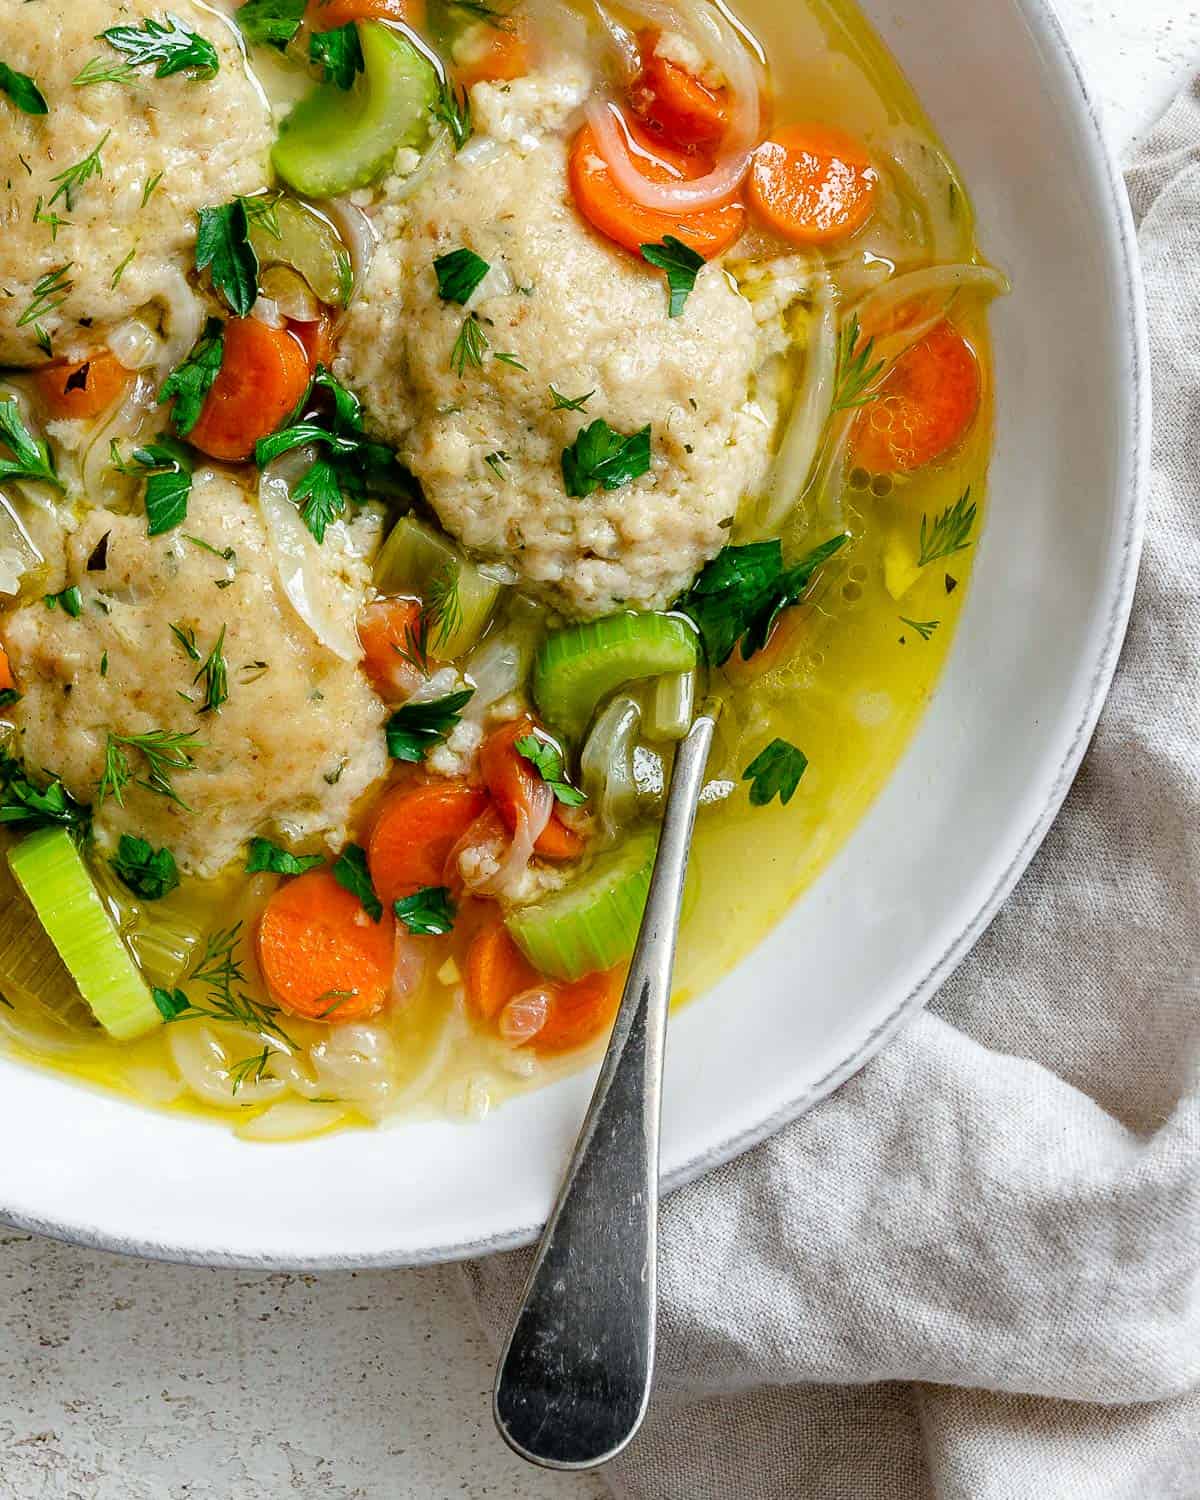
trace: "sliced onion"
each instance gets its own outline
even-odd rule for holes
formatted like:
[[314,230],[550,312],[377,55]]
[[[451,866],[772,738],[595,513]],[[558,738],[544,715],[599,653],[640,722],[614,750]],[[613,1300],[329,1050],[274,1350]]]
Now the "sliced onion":
[[626,695],[614,699],[601,713],[588,737],[581,756],[581,781],[607,838],[613,839],[622,827],[627,827],[636,810],[638,792],[634,764],[634,757],[641,720],[641,709],[637,701]]
[[330,1129],[346,1116],[347,1110],[345,1106],[332,1102],[286,1099],[273,1105],[261,1114],[235,1127],[235,1134],[242,1139],[263,1142],[283,1142],[304,1139]]
[[993,297],[1007,295],[1011,290],[1011,284],[1007,277],[990,267],[963,263],[957,265],[935,266],[897,277],[867,295],[855,308],[864,333],[870,334],[907,301],[928,297],[943,297],[947,303],[961,291]]
[[122,367],[130,371],[137,371],[156,364],[161,353],[162,342],[158,335],[140,318],[130,318],[113,328],[106,339],[107,346]]
[[910,127],[898,127],[883,142],[884,148],[922,209],[928,225],[931,259],[940,263],[960,261],[968,243],[966,215],[955,213],[954,204],[960,204],[965,211],[967,200],[951,166],[944,155],[933,143]]
[[517,995],[507,1003],[501,1011],[497,1023],[498,1034],[504,1042],[513,1047],[523,1046],[534,1039],[545,1027],[553,997],[547,988],[542,987],[529,990]]
[[396,924],[392,981],[390,995],[393,1005],[405,1002],[417,992],[424,977],[428,956],[428,948],[403,925],[399,920]]
[[[297,470],[294,453],[263,470],[259,482],[259,503],[275,567],[283,592],[295,611],[323,646],[344,661],[357,662],[363,654],[355,626],[358,600],[354,590],[332,575],[322,557],[321,549],[307,529],[297,507],[291,501],[288,473]],[[328,535],[325,545],[333,544]]]
[[157,381],[148,375],[140,375],[113,412],[93,433],[80,459],[80,478],[84,494],[96,505],[106,489],[105,476],[111,467],[111,444],[135,437],[156,406]]
[[593,0],[595,12],[611,46],[611,50],[619,65],[621,80],[628,84],[636,78],[642,67],[641,53],[634,33],[615,18],[599,0]]
[[380,239],[367,215],[347,198],[325,200],[320,206],[338,231],[350,256],[353,284],[348,301],[352,301],[360,291],[372,263]]
[[282,314],[278,305],[274,300],[261,294],[252,306],[250,316],[266,326],[276,330],[282,329],[286,324],[286,319]]
[[205,321],[205,307],[200,297],[195,293],[183,274],[176,267],[166,273],[161,299],[164,305],[164,336],[158,368],[163,378],[185,358],[200,337]]
[[238,1029],[222,1028],[228,1034],[223,1040],[215,1028],[200,1024],[188,1023],[167,1028],[167,1042],[175,1065],[190,1090],[202,1100],[230,1110],[267,1102],[279,1097],[288,1087],[282,1080],[269,1076],[259,1079],[249,1076],[234,1091],[235,1077],[231,1070],[235,1062],[262,1049],[264,1043],[258,1035]]
[[[539,782],[533,793],[533,805],[528,809],[518,806],[515,832],[510,836],[494,807],[490,808],[475,821],[451,851],[446,864],[445,880],[452,888],[462,886],[475,895],[513,897],[526,873],[537,842],[549,821],[553,810],[553,795],[548,786]],[[462,869],[462,855],[475,850],[484,851],[495,863],[495,868],[483,875],[469,875]]]
[[[598,147],[618,188],[627,197],[642,206],[669,213],[690,213],[723,204],[736,193],[749,169],[752,153],[752,147],[742,147],[723,158],[712,172],[695,179],[673,178],[667,182],[653,182],[636,167],[630,149],[628,129],[618,106],[612,100],[592,99],[586,107],[586,116],[595,134]],[[753,106],[757,126],[758,105],[756,99]]]
[[518,691],[526,679],[529,667],[529,653],[516,638],[501,636],[483,645],[468,660],[465,668],[466,676],[474,688],[474,694],[464,712],[464,718],[480,724],[494,704]]

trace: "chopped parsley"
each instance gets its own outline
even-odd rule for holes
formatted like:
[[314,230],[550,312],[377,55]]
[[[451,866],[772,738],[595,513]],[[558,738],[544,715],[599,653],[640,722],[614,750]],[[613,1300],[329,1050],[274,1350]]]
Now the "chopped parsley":
[[793,797],[808,766],[807,756],[788,741],[776,737],[751,763],[743,773],[743,780],[751,781],[750,800],[752,806],[766,806],[777,796],[785,806]]
[[0,824],[16,826],[29,830],[45,827],[64,827],[80,833],[86,830],[90,815],[89,810],[73,798],[59,779],[53,779],[44,787],[39,787],[29,780],[19,762],[0,752]]
[[439,92],[432,111],[436,119],[448,128],[456,152],[462,149],[473,133],[473,127],[469,95],[465,87],[457,88],[449,79],[439,81]]
[[203,679],[205,691],[204,703],[198,711],[201,714],[213,712],[219,713],[222,706],[229,699],[227,662],[223,651],[226,634],[226,626],[222,625],[218,638],[208,656],[200,666],[193,679],[193,687]]
[[377,923],[382,919],[383,907],[375,891],[368,867],[366,852],[358,844],[348,844],[332,867],[332,873],[341,886],[358,898],[370,917]]
[[255,837],[250,842],[245,869],[246,873],[267,872],[284,876],[297,876],[323,864],[323,856],[298,856],[263,837]]
[[43,602],[48,609],[52,611],[56,609],[61,605],[63,612],[73,618],[79,618],[82,612],[83,605],[81,592],[78,586],[71,586],[56,594],[48,593],[43,596]]
[[59,185],[49,200],[49,209],[62,197],[69,213],[74,209],[77,195],[92,177],[103,177],[103,166],[100,153],[112,133],[107,129],[91,152],[81,160],[50,179]]
[[61,491],[64,487],[58,477],[48,445],[45,441],[36,441],[24,425],[16,401],[4,400],[0,402],[0,443],[8,447],[13,455],[11,459],[0,458],[0,482],[11,479],[28,479],[50,484]]
[[246,41],[253,45],[270,45],[282,50],[293,40],[303,20],[307,0],[248,0],[236,10],[235,19]]
[[852,410],[869,404],[877,398],[867,391],[884,369],[884,360],[871,364],[875,346],[874,338],[869,339],[859,348],[861,333],[858,317],[856,313],[839,334],[837,370],[833,411]]
[[332,30],[311,33],[309,39],[309,58],[312,63],[322,68],[324,80],[347,92],[353,87],[357,74],[363,70],[364,62],[357,27],[354,21]]
[[[203,747],[201,742],[188,733],[156,729],[141,734],[125,736],[109,732],[106,743],[104,768],[98,785],[97,802],[101,804],[111,795],[119,806],[124,806],[123,793],[130,781],[175,803],[186,811],[192,811],[175,790],[173,779],[175,773],[195,770],[193,751]],[[135,779],[128,755],[129,750],[139,753],[144,762],[144,779]]]
[[121,834],[117,852],[110,860],[113,869],[125,885],[142,899],[150,901],[161,899],[179,886],[180,878],[176,861],[170,850],[164,847],[156,851],[147,840],[127,834]]
[[577,397],[566,397],[551,384],[549,388],[552,400],[552,410],[559,411],[581,411],[585,410],[587,402],[596,394],[595,389]]
[[550,789],[555,799],[564,805],[573,807],[582,805],[588,800],[586,794],[571,784],[566,773],[563,754],[558,745],[540,733],[531,733],[516,740],[514,747],[519,755],[532,766]]
[[30,76],[15,70],[0,60],[0,94],[4,95],[21,111],[30,115],[47,115],[48,105],[38,86]]
[[453,930],[457,909],[447,887],[426,887],[408,897],[396,900],[393,908],[396,916],[411,933],[418,935],[446,935]]
[[[235,314],[243,318],[251,312],[258,295],[259,259],[250,240],[251,211],[245,198],[239,197],[224,205],[206,207],[199,209],[195,261],[197,271],[209,270],[214,287]],[[256,214],[262,214],[262,207],[256,207]]]
[[147,535],[157,536],[173,529],[186,519],[192,480],[192,464],[184,447],[168,436],[160,440],[134,450],[129,463],[122,462],[114,444],[113,467],[126,475],[146,475],[144,502],[147,518]]
[[442,742],[461,721],[462,711],[474,695],[474,689],[466,689],[434,700],[407,704],[396,711],[389,720],[386,729],[389,754],[398,761],[415,764],[422,760],[429,749]]
[[489,272],[490,266],[488,262],[468,248],[460,248],[435,258],[433,265],[437,279],[439,296],[443,300],[465,305]]
[[345,508],[345,500],[336,468],[328,460],[317,460],[292,490],[292,500],[300,506],[302,519],[318,544],[323,543],[328,525],[342,514]]
[[813,550],[791,568],[784,567],[780,540],[727,547],[707,565],[676,605],[697,624],[711,665],[724,666],[740,640],[742,659],[748,660],[766,645],[779,615],[802,597],[819,569],[849,541],[849,535],[842,533]]
[[124,57],[130,69],[154,63],[156,79],[187,71],[196,82],[214,78],[219,70],[219,56],[214,45],[173,14],[168,11],[164,21],[148,18],[139,26],[130,25],[111,27],[98,35]]
[[705,263],[704,258],[673,235],[665,234],[661,243],[640,245],[640,251],[645,262],[665,271],[669,292],[669,315],[673,320],[682,314],[689,295],[694,289],[698,273]]
[[179,436],[186,436],[197,423],[206,397],[220,373],[224,355],[224,338],[223,325],[220,319],[210,318],[201,337],[185,359],[167,378],[158,395],[158,404],[173,400],[172,421]]
[[920,528],[918,566],[923,567],[936,560],[950,556],[971,546],[969,537],[977,515],[977,505],[970,502],[971,490],[969,486],[956,503],[937,516],[931,524],[927,515],[923,515]]
[[651,469],[651,428],[649,424],[634,434],[626,435],[615,432],[602,417],[581,429],[575,440],[562,454],[562,472],[567,495],[583,498],[598,489],[613,490],[622,487]]

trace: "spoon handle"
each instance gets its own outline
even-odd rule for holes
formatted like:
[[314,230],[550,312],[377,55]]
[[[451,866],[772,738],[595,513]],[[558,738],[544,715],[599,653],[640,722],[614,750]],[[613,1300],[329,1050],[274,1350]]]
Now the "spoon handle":
[[659,1141],[664,1043],[679,920],[693,827],[715,726],[712,716],[699,716],[677,753],[646,909],[620,1007],[592,1100],[553,1212],[547,1224],[497,1376],[493,1411],[501,1434],[514,1452],[535,1463],[554,1469],[586,1469],[611,1460],[633,1438],[645,1415],[654,1365]]

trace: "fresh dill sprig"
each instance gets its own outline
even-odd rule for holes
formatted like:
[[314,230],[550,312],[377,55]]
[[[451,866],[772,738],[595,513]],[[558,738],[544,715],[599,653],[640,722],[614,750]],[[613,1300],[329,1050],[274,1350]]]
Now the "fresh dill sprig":
[[80,161],[52,177],[51,181],[59,184],[49,201],[48,207],[53,207],[60,197],[64,199],[68,212],[73,211],[77,195],[90,179],[103,176],[103,166],[100,154],[112,131],[106,130],[91,152]]
[[184,983],[200,986],[206,993],[199,1001],[179,987],[172,992],[154,989],[155,1002],[167,1022],[204,1018],[241,1026],[277,1039],[290,1049],[297,1045],[276,1020],[280,1013],[276,1007],[257,1001],[245,992],[246,976],[238,951],[242,936],[242,923],[238,922],[233,927],[212,933],[207,939],[203,952]]
[[490,342],[478,318],[474,313],[469,313],[463,322],[462,327],[451,352],[450,367],[461,379],[467,367],[482,368],[485,355],[490,347]]
[[56,242],[58,230],[62,227],[71,227],[70,221],[62,218],[51,210],[43,210],[43,198],[39,195],[36,201],[33,218],[35,223],[43,223],[50,229],[52,242]]
[[151,197],[163,179],[164,171],[161,170],[149,178],[144,187],[140,207],[144,209],[148,203]]
[[496,7],[484,0],[451,0],[452,8],[486,24],[497,30],[510,33],[515,29],[515,23],[508,11]]
[[136,257],[136,248],[131,248],[126,257],[118,264],[113,273],[109,286],[114,290],[118,287],[125,272]]
[[429,639],[430,623],[428,610],[421,608],[415,626],[411,624],[406,626],[402,643],[398,645],[393,643],[393,649],[400,658],[422,676],[427,678],[430,674],[429,653]]
[[875,348],[875,338],[870,338],[858,349],[862,330],[856,313],[839,333],[837,372],[833,412],[850,410],[870,404],[877,396],[867,390],[884,369],[885,361],[881,360],[871,363]]
[[510,460],[510,456],[505,450],[497,450],[486,455],[483,460],[501,482],[505,482],[505,466]]
[[473,126],[470,99],[465,87],[457,88],[449,79],[439,81],[439,93],[432,110],[433,116],[448,128],[456,151],[460,151],[473,134]]
[[940,620],[917,621],[906,617],[900,617],[902,624],[909,627],[919,635],[922,640],[928,642],[940,625]]
[[136,70],[131,63],[106,63],[102,58],[94,58],[71,80],[73,87],[84,87],[109,82],[120,84],[129,84],[136,76]]
[[423,615],[427,616],[429,627],[434,634],[433,643],[435,647],[442,646],[462,629],[463,613],[459,585],[458,568],[450,562],[431,582]]
[[267,1066],[277,1050],[266,1044],[261,1052],[240,1060],[230,1065],[228,1071],[231,1082],[231,1091],[236,1096],[242,1087],[251,1082],[257,1083],[263,1080]]
[[61,306],[75,285],[66,274],[72,269],[73,261],[45,273],[34,285],[32,299],[19,318],[17,326],[22,327],[38,321]]
[[186,627],[172,622],[168,627],[192,662],[198,662],[202,660],[202,654],[198,648],[195,631],[192,627]]
[[971,490],[969,486],[958,501],[935,518],[931,524],[927,515],[923,515],[920,528],[918,566],[923,567],[936,560],[950,556],[970,546],[969,536],[977,515],[977,505],[970,502]]
[[205,686],[205,700],[198,713],[220,712],[221,706],[229,699],[227,664],[223,651],[227,627],[223,624],[215,644],[193,679],[193,686],[203,678]]
[[559,411],[584,411],[587,403],[595,394],[595,389],[577,397],[566,397],[551,384],[549,388],[552,399],[552,410]]
[[[195,770],[195,761],[191,752],[204,746],[192,734],[156,729],[139,735],[123,736],[108,732],[103,773],[98,784],[97,805],[101,805],[110,794],[123,807],[123,793],[130,781],[172,801],[187,811],[192,811],[177,793],[173,783],[173,773]],[[145,779],[135,779],[127,750],[137,751],[144,758],[146,771]]]

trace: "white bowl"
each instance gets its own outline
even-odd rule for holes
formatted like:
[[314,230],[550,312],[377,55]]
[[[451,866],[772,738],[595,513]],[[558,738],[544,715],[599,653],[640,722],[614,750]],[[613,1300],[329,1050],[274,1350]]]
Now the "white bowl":
[[[1000,415],[991,507],[970,597],[946,677],[901,768],[840,856],[766,943],[728,979],[674,1020],[669,1047],[662,1165],[674,1185],[753,1144],[844,1081],[931,994],[976,940],[1038,847],[1074,776],[1104,699],[1126,624],[1140,547],[1149,432],[1149,377],[1138,263],[1124,190],[1060,27],[1041,0],[867,0],[866,7],[914,83],[976,195],[985,246],[1012,276],[1017,293],[995,311]],[[294,1146],[252,1146],[206,1124],[151,1113],[0,1059],[0,1135],[7,1139],[0,1214],[25,1228],[132,1253],[211,1263],[300,1267],[395,1265],[453,1258],[530,1241],[541,1224],[591,1089],[591,1072],[510,1104],[479,1126],[444,1123],[349,1133]]]

